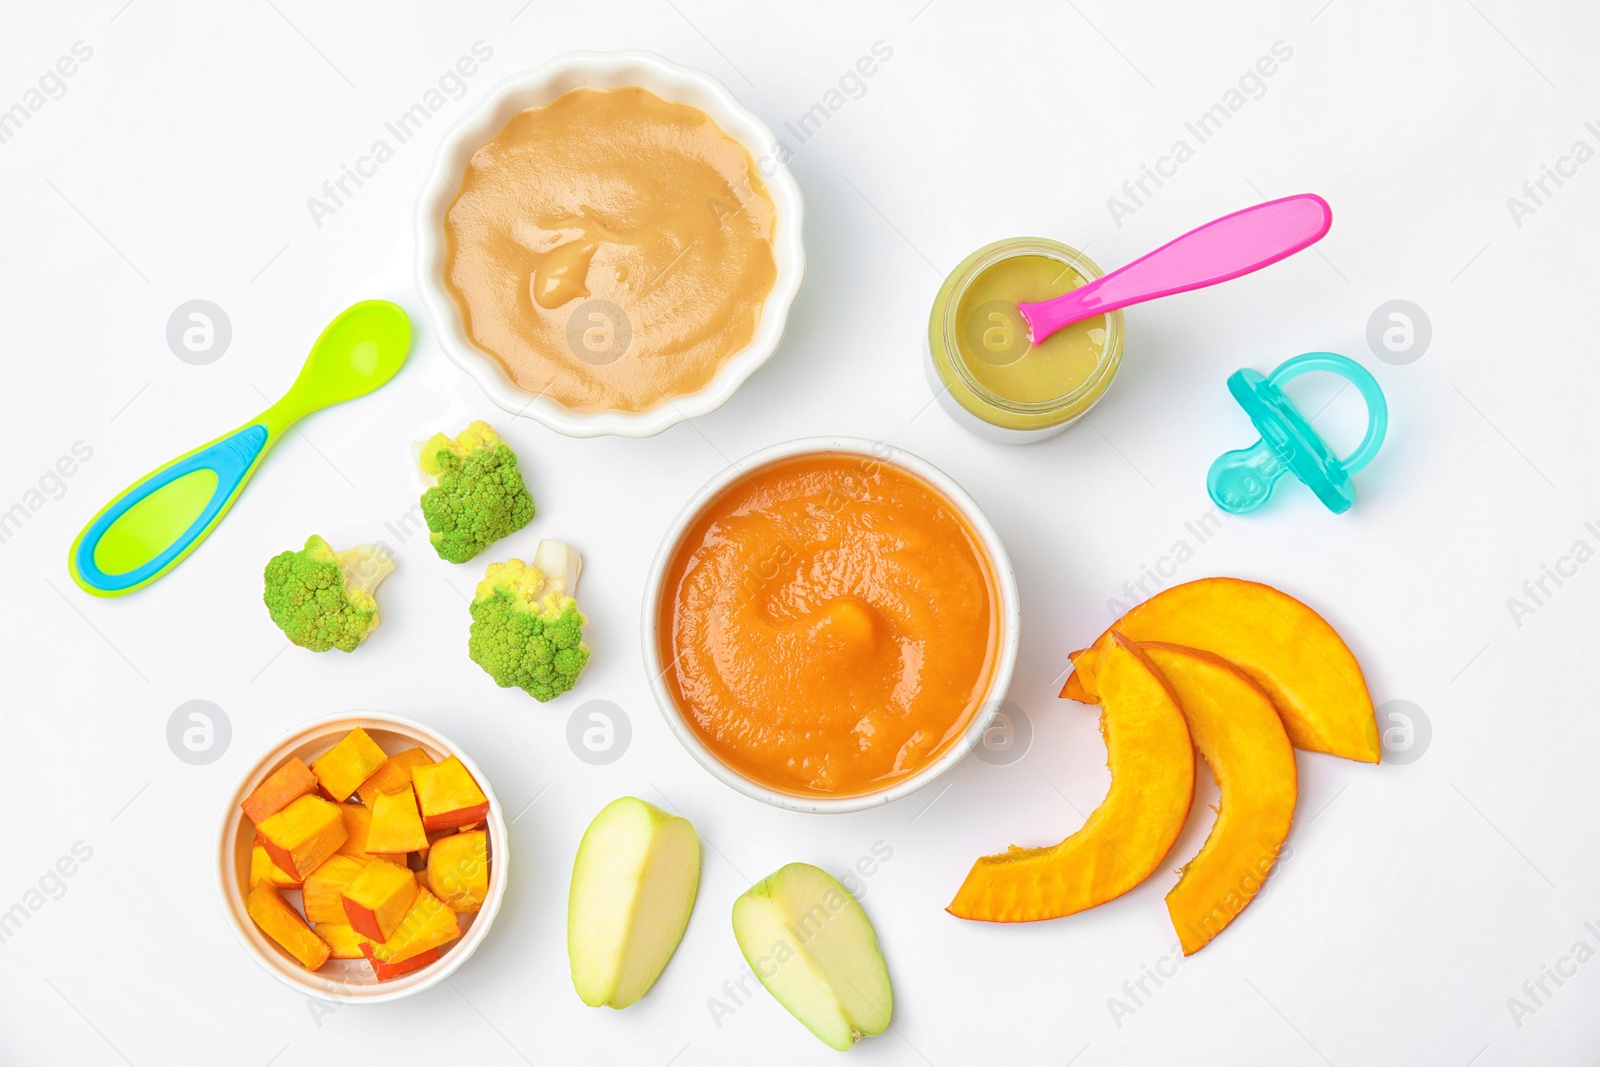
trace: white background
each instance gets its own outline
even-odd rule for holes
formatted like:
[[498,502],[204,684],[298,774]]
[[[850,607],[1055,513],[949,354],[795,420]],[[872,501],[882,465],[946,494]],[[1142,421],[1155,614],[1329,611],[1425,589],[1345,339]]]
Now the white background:
[[[13,12],[0,39],[0,108],[15,103],[78,40],[94,54],[0,151],[4,228],[0,510],[22,502],[32,515],[0,548],[4,740],[0,906],[44,902],[0,948],[0,1060],[8,1064],[669,1063],[821,1063],[833,1057],[763,992],[718,1023],[707,1004],[743,969],[727,916],[742,889],[792,859],[844,871],[881,841],[894,852],[865,888],[896,986],[895,1028],[849,1054],[858,1063],[1561,1064],[1591,1062],[1600,1036],[1600,963],[1588,961],[1536,1003],[1522,989],[1600,929],[1593,704],[1596,476],[1593,244],[1600,162],[1587,163],[1519,226],[1505,203],[1600,121],[1594,5],[1475,0],[1118,4],[810,3],[771,8],[679,0],[620,5],[219,3],[102,0]],[[722,411],[649,440],[570,440],[502,415],[444,358],[419,314],[410,365],[377,395],[313,417],[277,450],[212,539],[173,575],[136,596],[100,602],[75,590],[63,565],[70,538],[107,498],[153,465],[243,421],[286,387],[320,326],[355,298],[386,297],[420,312],[412,278],[412,204],[439,137],[499,79],[569,49],[647,48],[715,74],[776,130],[808,109],[878,40],[894,55],[792,160],[806,199],[809,271],[780,352]],[[647,690],[639,654],[639,592],[662,531],[691,492],[737,457],[777,441],[821,433],[879,436],[929,458],[970,489],[1011,547],[1026,620],[1014,698],[1032,722],[1032,749],[1010,767],[968,760],[940,785],[880,811],[826,819],[773,811],[716,783],[673,741]],[[1164,871],[1119,901],[1062,921],[1006,927],[960,922],[942,911],[974,858],[1012,843],[1052,843],[1076,828],[1108,783],[1093,710],[1055,699],[1067,658],[1111,621],[1106,601],[1190,535],[1212,457],[1253,438],[1223,379],[1315,348],[1363,359],[1388,391],[1394,425],[1349,514],[1333,517],[1292,484],[1258,515],[1228,521],[1177,573],[1239,575],[1278,584],[1326,614],[1358,653],[1377,702],[1413,701],[1431,722],[1432,741],[1413,763],[1366,766],[1300,753],[1301,795],[1290,856],[1243,918],[1127,1013],[1110,1002],[1173,951],[1162,895],[1210,822],[1202,803]],[[490,939],[449,984],[411,1001],[323,1015],[252,963],[224,924],[210,871],[219,804],[253,756],[293,724],[358,706],[417,716],[463,745],[516,812],[510,893]],[[1109,269],[1218,214],[1302,190],[1327,196],[1337,221],[1318,249],[1231,285],[1130,311],[1123,373],[1089,424],[1027,449],[978,443],[931,406],[920,363],[928,305],[943,274],[980,243],[1031,232],[1079,245]],[[540,512],[496,557],[560,536],[582,547],[593,662],[576,692],[547,707],[493,686],[465,655],[468,595],[482,566],[453,567],[384,531],[415,499],[407,442],[476,417],[493,418],[520,451]],[[566,884],[578,836],[602,804],[627,792],[685,813],[707,843],[699,902],[683,944],[653,993],[625,1013],[583,1008],[569,985],[564,938]],[[314,530],[337,542],[390,539],[400,567],[381,592],[385,626],[353,656],[288,649],[258,601],[262,563]],[[494,56],[348,203],[316,226],[306,204],[481,39]],[[1164,187],[1117,226],[1106,204],[1280,40],[1294,55]],[[180,363],[164,340],[168,314],[194,297],[218,302],[232,319],[232,346],[209,367]],[[589,699],[613,700],[632,719],[632,748],[611,766],[587,766],[565,744],[567,716]],[[1368,316],[1392,298],[1416,302],[1433,322],[1432,346],[1409,366],[1379,362],[1365,342]],[[181,763],[164,739],[169,715],[191,698],[216,701],[232,723],[231,746],[206,767]],[[1354,391],[1337,397],[1316,425],[1347,448],[1361,431]],[[1522,590],[1582,540],[1585,561],[1536,605]],[[54,896],[29,894],[77,841],[93,853]],[[28,492],[80,440],[94,455],[40,497]],[[1310,381],[1296,395],[1314,412],[1335,390]]]

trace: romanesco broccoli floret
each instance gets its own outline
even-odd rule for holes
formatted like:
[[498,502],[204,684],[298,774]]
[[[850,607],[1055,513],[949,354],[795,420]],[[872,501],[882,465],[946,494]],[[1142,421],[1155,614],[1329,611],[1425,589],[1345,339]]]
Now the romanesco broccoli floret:
[[543,703],[571,690],[588,661],[590,652],[582,637],[586,619],[573,596],[581,562],[575,548],[559,541],[545,540],[540,542],[532,565],[516,559],[490,564],[471,605],[470,657],[502,687],[519,687]]
[[311,535],[301,551],[284,551],[267,562],[264,577],[264,600],[273,621],[295,645],[319,652],[335,648],[351,653],[380,625],[374,591],[395,566],[385,549],[367,544],[337,553],[321,536]]
[[528,525],[535,513],[535,504],[523,481],[515,453],[485,421],[474,421],[453,440],[440,432],[423,444],[418,461],[424,474],[435,482],[421,497],[421,506],[436,553],[450,563],[468,562],[490,544]]

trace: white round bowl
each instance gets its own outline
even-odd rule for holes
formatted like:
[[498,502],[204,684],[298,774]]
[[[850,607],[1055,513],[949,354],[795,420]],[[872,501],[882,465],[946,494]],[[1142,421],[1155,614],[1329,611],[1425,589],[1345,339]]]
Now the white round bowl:
[[[846,813],[885,805],[922,789],[960,762],[981,740],[1004,699],[1014,672],[1020,641],[1020,603],[1014,571],[1001,538],[973,499],[943,471],[909,452],[883,442],[849,437],[814,437],[778,444],[746,457],[711,480],[686,504],[669,528],[652,563],[644,594],[641,629],[645,665],[656,701],[675,737],[703,767],[725,784],[747,796],[787,810],[810,813]],[[712,500],[748,473],[781,460],[813,454],[859,455],[896,466],[936,488],[960,514],[977,536],[990,565],[996,587],[1001,630],[998,657],[983,703],[959,739],[932,763],[907,778],[879,791],[840,797],[804,796],[777,790],[750,779],[721,760],[686,721],[667,685],[659,648],[659,607],[667,570],[686,532]]]
[[[579,437],[610,435],[641,437],[652,436],[683,420],[706,415],[723,405],[749,376],[769,359],[781,341],[789,309],[800,287],[805,265],[802,237],[803,204],[799,188],[780,155],[779,142],[760,119],[740,105],[721,81],[648,52],[571,52],[537,68],[505,78],[444,137],[419,199],[416,213],[417,284],[433,330],[447,356],[476,381],[494,403],[513,415],[530,417],[564,434]],[[517,386],[494,358],[477,347],[468,336],[460,312],[445,285],[445,219],[472,154],[520,110],[548,103],[569,90],[585,86],[599,88],[641,87],[667,100],[692,105],[712,116],[720,128],[749,151],[772,199],[776,218],[773,245],[777,276],[750,344],[727,361],[706,387],[643,412],[577,412]]]
[[[279,980],[308,995],[347,1002],[378,1003],[401,999],[424,991],[445,980],[467,960],[487,936],[504,898],[509,868],[509,835],[501,806],[482,770],[452,742],[415,721],[382,713],[357,711],[313,721],[286,734],[248,769],[228,799],[218,828],[216,881],[223,908],[238,939],[252,957]],[[380,983],[365,960],[330,960],[316,972],[309,972],[257,927],[245,909],[254,827],[239,807],[252,790],[292,755],[309,763],[359,726],[389,755],[420,745],[434,760],[457,756],[490,802],[485,822],[491,855],[488,894],[478,912],[461,916],[462,936],[442,950],[440,959],[420,970]]]

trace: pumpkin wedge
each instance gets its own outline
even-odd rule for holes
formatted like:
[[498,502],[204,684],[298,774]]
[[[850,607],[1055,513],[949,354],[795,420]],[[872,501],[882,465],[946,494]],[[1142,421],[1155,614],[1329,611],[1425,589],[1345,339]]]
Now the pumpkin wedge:
[[1166,679],[1186,717],[1195,747],[1210,765],[1221,792],[1216,821],[1204,844],[1165,899],[1185,956],[1196,953],[1233,921],[1260,889],[1290,829],[1297,798],[1297,772],[1293,749],[1277,712],[1266,692],[1230,663],[1211,654],[1178,646],[1146,643],[1138,646]]
[[1098,690],[1102,705],[1101,728],[1107,746],[1112,782],[1105,799],[1076,833],[1054,846],[1027,848],[1013,846],[1005,853],[983,857],[975,863],[947,911],[960,918],[1000,922],[1017,922],[1055,918],[1079,912],[1120,896],[1144,881],[1163,861],[1185,823],[1192,800],[1195,768],[1190,733],[1176,699],[1155,667],[1128,641],[1113,633],[1100,663]]
[[1233,578],[1205,578],[1166,589],[1130,610],[1090,648],[1070,654],[1075,668],[1060,696],[1096,704],[1099,663],[1111,643],[1112,629],[1133,641],[1170,643],[1214,653],[1239,667],[1269,694],[1295,747],[1377,764],[1381,750],[1372,701],[1356,658],[1330,625],[1305,604],[1267,585]]

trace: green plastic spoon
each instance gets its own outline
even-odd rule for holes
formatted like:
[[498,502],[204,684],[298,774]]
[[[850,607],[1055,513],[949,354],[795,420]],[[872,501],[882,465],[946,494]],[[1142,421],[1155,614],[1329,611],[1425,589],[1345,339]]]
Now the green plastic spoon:
[[403,309],[388,301],[370,300],[351,305],[321,332],[296,380],[281,400],[242,426],[163,465],[127,488],[99,511],[70,546],[68,567],[75,584],[97,597],[119,596],[146,586],[176,567],[221,521],[269,450],[298,420],[315,411],[368,394],[389,381],[405,362],[410,342],[410,323]]

